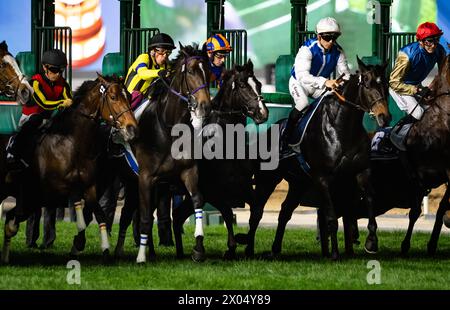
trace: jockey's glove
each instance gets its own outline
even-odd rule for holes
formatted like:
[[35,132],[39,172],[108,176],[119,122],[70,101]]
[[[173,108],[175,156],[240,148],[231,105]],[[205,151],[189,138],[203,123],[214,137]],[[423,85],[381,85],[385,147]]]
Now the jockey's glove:
[[171,72],[165,69],[162,69],[158,71],[158,76],[163,79],[168,77],[170,73]]
[[57,107],[60,108],[67,108],[71,106],[73,102],[72,103],[72,99],[66,99]]
[[428,87],[424,86],[419,86],[418,85],[416,94],[414,95],[419,102],[427,97],[431,95],[431,91]]

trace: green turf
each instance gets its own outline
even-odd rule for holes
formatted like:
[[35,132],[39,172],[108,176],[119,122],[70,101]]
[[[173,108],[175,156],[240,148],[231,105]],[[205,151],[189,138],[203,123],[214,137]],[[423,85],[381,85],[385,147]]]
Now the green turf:
[[[99,239],[96,227],[90,226],[87,231],[88,241],[85,252],[79,258],[81,266],[81,285],[68,285],[66,279],[69,270],[65,267],[70,258],[68,254],[76,227],[73,223],[58,222],[57,227],[57,238],[54,248],[46,251],[25,248],[24,224],[12,244],[11,262],[9,266],[0,266],[0,289],[126,289],[179,289],[186,290],[209,289],[214,290],[243,289],[262,290],[295,289],[450,289],[450,279],[448,268],[450,261],[450,242],[448,234],[441,236],[437,255],[431,259],[426,253],[426,244],[430,235],[425,233],[414,233],[409,258],[400,258],[399,249],[404,232],[379,232],[380,252],[376,255],[369,255],[364,252],[362,245],[355,247],[355,256],[351,258],[343,257],[338,263],[320,257],[320,248],[316,241],[314,231],[303,229],[290,229],[286,232],[282,256],[274,262],[261,259],[246,260],[243,256],[243,246],[238,247],[238,260],[229,262],[222,260],[222,255],[226,248],[226,229],[222,226],[209,226],[205,228],[205,245],[207,252],[207,260],[203,263],[193,263],[188,256],[182,260],[175,259],[175,248],[156,247],[157,260],[142,266],[135,265],[137,250],[128,237],[125,249],[126,258],[108,265],[103,265],[99,247]],[[257,233],[256,251],[259,255],[270,248],[274,235],[275,229],[260,229]],[[368,261],[374,259],[379,260],[381,268],[381,285],[371,285],[367,284]],[[188,255],[193,245],[193,226],[185,225],[184,248]],[[235,231],[245,232],[247,228],[239,227]],[[341,248],[343,248],[342,235],[338,235]],[[112,238],[114,244],[117,237],[115,232]],[[361,241],[365,239],[365,232],[362,232]]]

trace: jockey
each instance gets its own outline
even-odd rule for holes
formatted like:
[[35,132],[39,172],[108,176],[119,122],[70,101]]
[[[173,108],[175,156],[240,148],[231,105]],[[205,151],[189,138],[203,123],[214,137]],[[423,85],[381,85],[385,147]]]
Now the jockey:
[[128,91],[131,95],[131,107],[134,111],[145,97],[149,95],[150,87],[155,80],[159,75],[168,77],[170,66],[168,62],[168,58],[175,47],[173,39],[167,34],[163,33],[159,33],[152,37],[147,53],[140,54],[129,69],[125,81],[125,85]]
[[[8,149],[8,163],[18,163],[15,157],[19,155],[24,155],[25,150],[34,149],[27,146],[29,140],[42,123],[44,119],[49,119],[55,109],[63,109],[72,106],[72,93],[69,85],[62,76],[62,72],[67,68],[67,59],[65,53],[57,49],[45,51],[42,57],[42,69],[40,73],[36,74],[31,78],[31,82],[34,92],[30,100],[22,109],[22,114],[19,123],[20,130],[14,138],[10,141]],[[21,158],[19,163],[26,167],[29,165]]]
[[316,26],[316,31],[317,37],[306,41],[300,48],[296,56],[294,65],[291,71],[291,77],[289,81],[289,91],[294,100],[295,108],[290,112],[286,127],[281,136],[282,150],[286,150],[289,139],[299,120],[308,106],[308,97],[317,98],[322,94],[326,88],[332,89],[338,86],[338,80],[330,79],[330,75],[337,69],[338,75],[345,74],[344,78],[348,79],[350,75],[346,57],[341,47],[337,44],[336,40],[341,34],[340,26],[334,18],[327,17],[320,20]]
[[426,87],[422,86],[421,84],[434,67],[436,63],[440,65],[446,54],[443,46],[439,42],[440,38],[443,34],[442,30],[434,23],[426,22],[418,26],[416,36],[417,42],[411,43],[400,49],[394,67],[391,72],[389,82],[390,86],[389,93],[397,104],[400,109],[409,114],[400,122],[404,124],[420,120],[424,112],[424,108],[420,104],[423,98],[427,97],[430,90]]
[[204,44],[204,49],[205,47],[209,59],[209,63],[211,72],[211,76],[210,81],[217,83],[215,84],[218,88],[222,83],[222,75],[224,67],[224,63],[226,58],[232,50],[232,48],[229,43],[227,39],[221,34],[215,34],[206,40]]

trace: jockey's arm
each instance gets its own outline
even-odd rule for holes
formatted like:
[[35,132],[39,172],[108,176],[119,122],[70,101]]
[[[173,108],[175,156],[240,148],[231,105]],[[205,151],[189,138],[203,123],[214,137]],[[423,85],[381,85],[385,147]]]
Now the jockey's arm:
[[144,59],[145,56],[141,55],[137,60],[138,64],[136,66],[136,71],[138,76],[143,80],[148,80],[153,79],[158,77],[158,71],[161,69],[152,69],[148,68],[148,63],[147,59]]
[[326,78],[319,76],[314,76],[310,73],[311,67],[312,58],[312,54],[308,47],[302,46],[299,50],[296,56],[295,61],[295,74],[297,81],[305,86],[309,86],[315,88],[320,89],[324,88],[325,83],[327,80]]
[[336,69],[337,71],[337,76],[341,76],[343,73],[344,75],[342,79],[345,80],[349,80],[350,78],[350,70],[349,68],[347,59],[344,53],[342,51],[339,56]]
[[72,99],[73,95],[72,97],[72,92],[70,87],[68,83],[66,82],[64,87],[63,94],[63,98],[66,99]]
[[390,75],[389,86],[397,93],[401,95],[414,95],[417,91],[416,85],[410,85],[403,82],[405,76],[409,70],[410,66],[410,62],[408,57],[404,52],[399,52],[393,69],[392,70]]
[[53,110],[57,108],[60,104],[64,102],[65,99],[55,100],[47,100],[41,88],[41,86],[39,82],[35,80],[33,82],[33,88],[34,92],[32,96],[32,100],[41,107],[46,110]]

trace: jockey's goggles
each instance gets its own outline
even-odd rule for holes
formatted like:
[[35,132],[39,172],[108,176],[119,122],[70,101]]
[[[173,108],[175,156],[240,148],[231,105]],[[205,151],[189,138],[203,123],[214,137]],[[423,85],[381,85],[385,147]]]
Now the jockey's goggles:
[[47,65],[46,68],[51,72],[55,74],[60,73],[62,73],[64,70],[64,68],[57,67],[55,66],[51,66]]
[[215,55],[214,56],[219,59],[223,59],[227,57],[229,54],[227,53],[223,53],[217,52],[213,54]]
[[337,38],[341,35],[338,33],[321,33],[323,34],[319,34],[324,41],[329,42],[332,40],[335,42],[336,42]]
[[155,52],[159,55],[164,56],[162,55],[170,56],[172,52],[172,50],[168,50],[160,48],[155,48]]
[[422,42],[425,44],[423,45],[430,46],[436,45],[438,44],[440,40],[440,36],[436,36],[434,37],[429,37],[422,40]]

